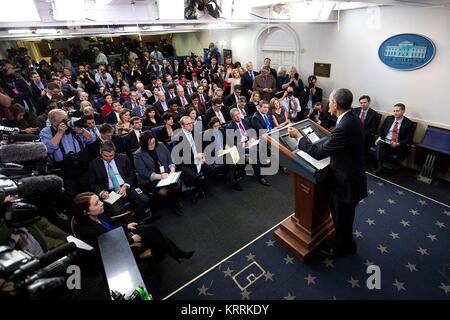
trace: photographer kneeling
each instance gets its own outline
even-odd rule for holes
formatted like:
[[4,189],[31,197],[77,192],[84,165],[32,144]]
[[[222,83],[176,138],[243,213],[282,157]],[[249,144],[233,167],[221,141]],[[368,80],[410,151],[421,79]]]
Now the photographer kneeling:
[[46,146],[50,161],[54,169],[60,169],[59,175],[63,178],[66,195],[72,199],[80,192],[88,189],[88,185],[86,173],[87,159],[85,145],[92,138],[90,133],[85,128],[72,127],[66,111],[59,109],[53,109],[48,114],[48,119],[51,125],[41,130],[40,135],[41,140]]

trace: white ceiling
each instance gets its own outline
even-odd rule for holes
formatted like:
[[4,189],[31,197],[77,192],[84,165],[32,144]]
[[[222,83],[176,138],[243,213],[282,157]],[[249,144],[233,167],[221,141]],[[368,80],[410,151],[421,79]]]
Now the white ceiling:
[[[230,17],[215,19],[211,17],[195,20],[178,19],[174,20],[160,19],[160,3],[173,11],[182,12],[184,0],[113,0],[107,5],[100,8],[97,2],[101,0],[84,0],[84,19],[80,21],[55,21],[52,9],[52,0],[34,0],[41,21],[33,22],[0,22],[0,39],[15,38],[25,38],[40,37],[33,31],[37,28],[56,28],[57,32],[54,37],[63,37],[88,35],[125,33],[123,26],[135,26],[139,25],[141,34],[179,31],[183,32],[211,28],[211,24],[219,24],[218,28],[241,27],[253,23],[260,23],[262,19],[266,22],[268,18],[275,21],[293,22],[299,21],[293,9],[302,2],[319,2],[324,0],[222,0],[222,9],[229,8]],[[362,0],[354,8],[378,5],[403,6],[450,6],[450,0]],[[244,18],[240,16],[236,18],[237,4],[245,6],[250,10]],[[35,33],[12,35],[7,30],[28,28]],[[348,4],[357,3],[354,1],[342,0],[339,7],[341,11]],[[334,22],[335,14],[332,12],[327,19],[319,22]],[[182,3],[177,7],[175,3]],[[13,2],[19,0],[7,0]],[[154,28],[160,28],[156,32]],[[174,4],[173,9],[169,6]],[[339,6],[335,5],[334,10]]]

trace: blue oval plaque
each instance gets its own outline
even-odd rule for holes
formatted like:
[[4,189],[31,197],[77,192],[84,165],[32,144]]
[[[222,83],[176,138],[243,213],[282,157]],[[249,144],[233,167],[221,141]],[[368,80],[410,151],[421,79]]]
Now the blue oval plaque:
[[379,46],[378,54],[381,61],[388,66],[400,70],[413,70],[421,68],[430,62],[434,57],[436,49],[433,42],[426,37],[416,34],[398,34],[387,39]]

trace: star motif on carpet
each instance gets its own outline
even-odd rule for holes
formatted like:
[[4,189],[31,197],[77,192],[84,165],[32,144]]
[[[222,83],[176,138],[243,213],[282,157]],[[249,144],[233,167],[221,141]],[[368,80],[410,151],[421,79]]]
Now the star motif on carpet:
[[267,245],[267,247],[274,247],[274,244],[276,242],[270,239],[266,242],[265,242]]
[[405,227],[410,227],[409,221],[403,220],[403,218],[400,222],[400,224],[401,224]]
[[409,261],[407,265],[404,266],[410,270],[410,272],[418,271],[418,269],[417,269],[415,264],[411,264]]
[[205,296],[209,295],[213,295],[213,294],[206,292],[210,289],[209,287],[205,287],[205,286],[203,283],[201,288],[197,288],[198,292],[199,290],[198,296],[204,295]]
[[366,220],[366,224],[367,223],[370,225],[375,225],[375,220],[369,218]]
[[246,289],[240,293],[241,295],[241,300],[250,300],[250,296],[251,292],[246,290]]
[[377,248],[378,251],[379,249],[380,253],[388,253],[387,246],[382,246],[384,245],[379,244]]
[[444,214],[449,217],[450,217],[450,210],[444,210],[443,213]]
[[419,215],[420,214],[418,210],[412,209],[408,212],[410,213],[414,216]]
[[386,213],[385,209],[381,208],[378,208],[377,211],[380,215],[386,214]]
[[352,233],[354,234],[356,238],[362,238],[363,236],[362,232],[355,229],[356,230]]
[[396,202],[396,201],[392,199],[388,199],[387,202],[392,205],[397,203]]
[[381,187],[385,184],[382,182],[377,182],[377,185]]
[[395,192],[399,195],[404,195],[404,191],[400,190],[398,190]]
[[446,227],[445,223],[438,221],[436,221],[435,224],[437,226],[440,228],[445,228]]
[[391,236],[393,240],[397,239],[400,239],[399,234],[400,233],[396,233],[392,232],[388,235]]
[[395,278],[395,282],[391,284],[396,287],[398,292],[402,290],[406,291],[406,288],[403,286],[405,286],[405,282],[400,282],[396,279]]
[[285,263],[286,264],[293,264],[293,257],[292,257],[288,255],[287,255],[285,259],[284,257]]
[[358,288],[360,287],[359,282],[359,280],[358,279],[354,279],[352,275],[351,278],[351,279],[346,282],[350,283],[352,288],[358,287]]
[[432,241],[438,241],[437,236],[433,234],[428,233],[427,238],[428,238]]
[[369,195],[373,195],[375,193],[374,190],[369,189],[368,191],[367,191]]
[[443,283],[440,284],[442,285],[438,287],[443,290],[444,290],[445,294],[446,294],[450,293],[450,285],[446,285]]
[[315,279],[317,278],[315,277],[310,274],[309,273],[307,277],[304,277],[304,278],[307,282],[308,287],[311,283],[313,284],[316,284]]
[[422,256],[425,255],[429,255],[428,251],[426,250],[429,250],[421,247],[419,247],[416,251],[420,253]]
[[254,258],[257,256],[252,254],[252,253],[248,253],[250,254],[246,256],[248,262],[249,261],[254,261]]
[[264,273],[265,281],[272,280],[270,281],[274,281],[273,278],[273,277],[275,274],[270,272],[270,271],[267,270],[265,274]]
[[288,300],[295,300],[296,298],[296,296],[290,294],[292,293],[288,292],[288,294],[285,298],[284,296],[283,299]]
[[235,271],[233,270],[228,267],[227,266],[227,270],[221,272],[225,273],[224,274],[224,277],[232,277],[232,273]]
[[328,258],[327,258],[321,262],[324,263],[327,268],[330,267],[334,267],[333,260],[332,260]]
[[424,200],[418,200],[418,202],[422,205],[427,205],[427,202]]

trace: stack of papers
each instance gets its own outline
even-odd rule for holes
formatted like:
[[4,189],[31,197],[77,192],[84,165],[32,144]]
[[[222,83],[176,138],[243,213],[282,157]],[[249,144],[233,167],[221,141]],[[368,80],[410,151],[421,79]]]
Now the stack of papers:
[[111,205],[115,203],[116,201],[122,197],[122,195],[113,191],[109,193],[109,197],[103,201]]
[[170,174],[169,175],[166,179],[164,179],[160,180],[156,186],[159,187],[167,186],[168,185],[178,182],[179,178],[181,174],[181,171]]
[[257,140],[253,140],[253,139],[249,141],[248,144],[248,149],[252,148],[254,146],[258,145],[260,141],[259,139]]
[[239,163],[238,162],[240,158],[238,150],[236,146],[233,146],[233,147],[223,150],[222,150],[218,152],[218,156],[220,157],[227,154],[230,154],[233,164]]
[[316,169],[321,170],[328,166],[330,163],[330,157],[320,160],[316,160],[316,159],[312,157],[308,154],[303,151],[298,151],[297,154],[298,155],[309,163],[316,168]]

